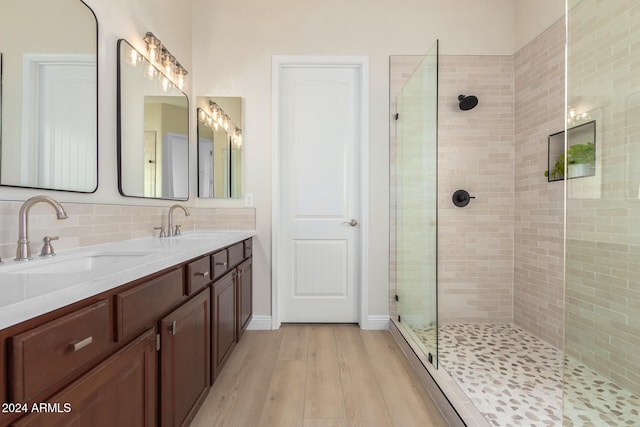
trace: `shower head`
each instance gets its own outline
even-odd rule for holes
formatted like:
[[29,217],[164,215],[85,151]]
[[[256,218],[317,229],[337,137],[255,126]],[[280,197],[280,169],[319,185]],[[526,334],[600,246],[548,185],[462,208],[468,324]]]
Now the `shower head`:
[[467,96],[463,95],[459,95],[458,99],[459,101],[459,106],[460,110],[467,111],[465,110],[470,110],[477,106],[478,102],[478,98],[475,96],[471,95]]

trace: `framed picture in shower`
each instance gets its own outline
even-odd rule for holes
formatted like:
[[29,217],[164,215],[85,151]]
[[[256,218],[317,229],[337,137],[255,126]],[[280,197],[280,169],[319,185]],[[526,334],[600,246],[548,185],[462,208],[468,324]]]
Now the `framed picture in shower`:
[[[567,140],[567,172],[568,178],[578,178],[592,176],[596,175],[596,122],[593,120],[568,129]],[[564,146],[565,132],[562,131],[548,136],[548,168],[545,174],[550,182],[563,180],[565,177],[565,157]]]

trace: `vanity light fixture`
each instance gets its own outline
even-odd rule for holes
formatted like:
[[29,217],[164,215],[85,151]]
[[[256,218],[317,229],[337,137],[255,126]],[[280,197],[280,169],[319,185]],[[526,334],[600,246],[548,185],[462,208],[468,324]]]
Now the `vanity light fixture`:
[[238,148],[242,146],[242,130],[235,125],[231,119],[218,104],[212,101],[209,101],[209,109],[208,113],[205,109],[200,109],[199,121],[204,124],[204,125],[217,131],[222,127],[226,132],[231,134],[231,141],[234,146]]
[[571,126],[575,125],[579,123],[584,122],[591,121],[591,116],[587,113],[589,112],[576,113],[575,109],[571,108],[570,108],[568,113],[567,120],[568,125]]
[[147,32],[143,40],[145,42],[149,61],[156,70],[152,70],[150,65],[144,74],[149,78],[153,78],[160,77],[163,87],[166,91],[170,82],[176,85],[180,90],[184,91],[187,86],[187,78],[188,72],[177,60],[155,35],[151,32]]

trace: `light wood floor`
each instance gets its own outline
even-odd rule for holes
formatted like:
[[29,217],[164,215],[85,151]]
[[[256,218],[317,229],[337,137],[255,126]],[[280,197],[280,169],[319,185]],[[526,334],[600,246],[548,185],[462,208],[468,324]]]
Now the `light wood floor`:
[[448,426],[437,407],[415,376],[406,359],[388,331],[362,331],[357,326],[337,325],[287,325],[276,331],[247,331],[220,374],[191,426],[227,426],[250,427],[258,426],[335,427],[358,426],[368,427],[387,426],[410,427]]

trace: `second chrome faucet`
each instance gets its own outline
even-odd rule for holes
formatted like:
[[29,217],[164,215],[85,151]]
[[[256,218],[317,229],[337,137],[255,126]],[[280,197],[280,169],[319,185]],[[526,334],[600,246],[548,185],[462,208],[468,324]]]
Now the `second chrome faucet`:
[[176,204],[169,207],[168,218],[168,229],[165,234],[170,237],[171,236],[176,236],[181,234],[180,225],[174,225],[173,215],[175,209],[179,208],[184,211],[185,216],[190,216],[190,211],[184,206],[180,204]]

